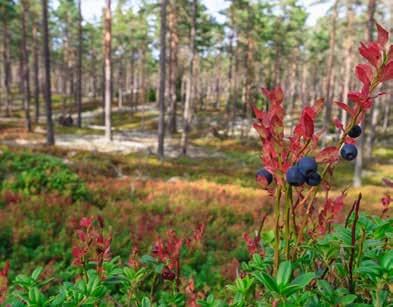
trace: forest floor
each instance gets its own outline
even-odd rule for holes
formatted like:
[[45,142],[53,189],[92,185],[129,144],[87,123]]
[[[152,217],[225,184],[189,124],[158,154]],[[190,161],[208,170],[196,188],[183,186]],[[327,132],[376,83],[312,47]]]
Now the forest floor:
[[[219,184],[233,184],[243,187],[256,189],[255,172],[260,166],[258,155],[259,148],[258,139],[253,131],[248,138],[233,137],[225,139],[220,139],[213,135],[210,128],[219,126],[217,110],[210,110],[194,118],[194,128],[189,149],[188,157],[180,157],[180,127],[175,135],[167,135],[165,140],[166,160],[162,161],[158,160],[156,156],[157,136],[156,135],[158,112],[155,104],[151,104],[132,110],[128,107],[121,107],[113,106],[112,120],[113,130],[113,142],[108,142],[104,137],[104,131],[102,109],[99,105],[88,104],[88,111],[82,112],[83,128],[55,126],[57,147],[72,153],[79,151],[86,152],[91,152],[95,155],[103,154],[113,158],[128,161],[118,167],[119,176],[138,176],[169,180],[174,178],[178,181],[205,180]],[[363,178],[365,185],[362,190],[366,197],[374,206],[378,207],[379,201],[375,192],[383,190],[382,179],[390,176],[393,172],[393,145],[388,141],[393,138],[385,137],[383,142],[377,144],[372,161],[366,161],[366,165]],[[0,122],[1,127],[0,140],[3,145],[29,147],[37,149],[43,148],[45,141],[45,133],[42,122],[44,118],[40,118],[40,124],[36,126],[33,134],[26,134],[19,116]],[[338,174],[334,186],[351,186],[353,165],[338,166]],[[237,122],[234,131],[238,136],[241,132],[242,123]],[[63,113],[61,108],[55,108],[55,120]],[[178,127],[182,126],[180,112],[178,119]],[[133,172],[126,172],[121,169],[133,169]],[[353,194],[357,193],[357,189],[351,189]],[[75,122],[77,114],[72,114]],[[203,118],[199,122],[196,118]]]
[[[233,137],[220,139],[210,131],[211,125],[219,126],[219,111],[211,110],[197,117],[205,120],[195,120],[191,137],[190,156],[180,156],[180,132],[166,139],[166,158],[161,160],[155,155],[157,120],[157,112],[153,106],[132,113],[128,108],[114,109],[113,115],[114,141],[108,144],[103,138],[102,110],[91,105],[83,117],[84,128],[55,126],[57,147],[51,148],[44,145],[45,139],[43,122],[35,126],[34,133],[26,134],[20,115],[0,122],[0,149],[17,154],[28,151],[35,156],[49,155],[61,159],[85,182],[92,196],[88,202],[76,202],[76,206],[70,206],[60,198],[43,193],[21,200],[22,212],[16,213],[16,206],[2,206],[0,200],[0,216],[5,216],[10,229],[18,228],[22,232],[29,229],[28,233],[20,235],[31,236],[31,225],[36,225],[33,231],[46,233],[46,227],[37,226],[42,219],[45,226],[51,218],[58,220],[59,225],[65,229],[77,218],[99,214],[104,216],[114,235],[112,248],[114,253],[128,257],[130,240],[147,249],[159,234],[163,234],[172,227],[181,234],[189,232],[199,224],[206,224],[207,251],[218,270],[224,271],[233,259],[241,259],[248,256],[241,236],[246,232],[251,233],[257,228],[263,214],[272,210],[271,197],[255,183],[255,173],[261,166],[258,154],[260,150],[258,138],[252,137],[247,138]],[[390,143],[393,130],[389,131],[375,149],[373,158],[366,162],[363,179],[364,185],[361,189],[349,189],[341,219],[345,216],[357,194],[361,191],[363,195],[363,210],[377,214],[381,212],[380,199],[387,190],[381,180],[386,177],[393,179],[393,147]],[[338,166],[334,179],[332,195],[338,195],[343,187],[352,186],[353,163],[345,163]],[[50,247],[58,244],[59,238],[55,237],[46,243]],[[29,258],[20,260],[28,266],[34,265]],[[273,222],[269,217],[264,228],[269,229]],[[239,135],[240,122],[235,129]],[[56,118],[61,111],[56,110]]]

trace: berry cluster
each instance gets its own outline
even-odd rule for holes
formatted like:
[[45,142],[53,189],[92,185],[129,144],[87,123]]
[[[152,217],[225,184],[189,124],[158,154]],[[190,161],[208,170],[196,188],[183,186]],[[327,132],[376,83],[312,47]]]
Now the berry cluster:
[[296,165],[288,169],[286,175],[286,179],[289,184],[293,186],[300,186],[306,183],[310,186],[318,186],[321,182],[322,178],[318,172],[318,166],[316,160],[312,157],[302,157]]
[[[318,186],[321,182],[322,178],[318,172],[318,167],[317,163],[315,159],[311,157],[305,157],[300,159],[298,163],[294,166],[288,169],[286,173],[286,179],[289,184],[293,186],[300,186],[306,183],[310,186]],[[271,184],[273,180],[273,176],[270,172],[263,168],[264,169],[259,170],[256,176],[258,182],[264,181],[266,185]]]
[[[295,186],[301,186],[306,183],[310,186],[318,186],[322,180],[321,176],[318,172],[318,165],[314,157],[304,157],[300,159],[296,165],[288,169],[286,173],[286,180],[290,185]],[[348,143],[343,145],[340,152],[341,156],[344,160],[351,161],[356,159],[358,152],[357,147],[353,144]],[[263,168],[257,172],[256,177],[257,181],[265,184],[266,186],[271,184],[273,180],[273,175],[269,171]],[[360,125],[356,125],[348,132],[348,136],[352,138],[356,138],[360,136],[362,132]]]

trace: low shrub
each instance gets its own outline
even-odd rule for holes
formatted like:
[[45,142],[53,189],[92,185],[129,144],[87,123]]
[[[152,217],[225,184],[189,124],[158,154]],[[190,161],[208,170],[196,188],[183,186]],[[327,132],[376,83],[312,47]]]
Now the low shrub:
[[51,156],[39,154],[32,154],[27,152],[17,153],[9,151],[5,151],[0,157],[0,185],[2,190],[11,190],[15,192],[20,193],[26,196],[35,195],[42,193],[56,193],[63,196],[72,198],[72,200],[89,200],[89,193],[85,185],[76,173],[72,172],[68,166],[64,162],[57,158]]

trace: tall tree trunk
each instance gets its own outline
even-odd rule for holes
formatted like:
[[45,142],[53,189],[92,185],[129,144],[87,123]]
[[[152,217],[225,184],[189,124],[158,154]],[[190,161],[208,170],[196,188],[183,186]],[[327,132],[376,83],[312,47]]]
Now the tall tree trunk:
[[390,107],[392,99],[393,99],[393,95],[391,94],[389,94],[389,99],[387,99],[385,100],[384,113],[383,126],[383,130],[385,133],[389,125],[389,121],[390,115],[391,107]]
[[239,82],[240,60],[240,48],[238,47],[239,43],[239,40],[237,40],[235,46],[236,44],[235,51],[235,56],[234,60],[235,62],[234,66],[233,89],[233,100],[231,116],[231,132],[233,136],[235,133],[236,120],[238,111],[239,89]]
[[135,50],[132,50],[130,68],[131,72],[130,70],[130,102],[131,114],[134,110],[135,100],[135,94],[134,96],[135,88]]
[[[354,178],[353,183],[355,187],[360,187],[362,184],[362,180],[363,158],[364,152],[365,136],[366,132],[363,132],[359,138],[358,145],[358,155],[356,160],[355,167]],[[368,10],[367,33],[367,37],[368,41],[373,41],[373,31],[375,23],[375,19],[376,5],[377,5],[376,0],[369,0],[368,6]],[[365,117],[363,124],[363,131],[367,124],[367,117]]]
[[42,16],[43,32],[42,30],[44,40],[43,44],[44,52],[43,50],[45,67],[44,82],[45,85],[44,90],[44,96],[46,107],[47,131],[47,145],[55,145],[55,139],[53,126],[52,115],[52,109],[51,86],[51,65],[49,43],[48,15],[48,0],[41,0],[42,6]]
[[93,45],[92,47],[92,66],[93,72],[92,70],[93,77],[92,75],[93,80],[93,84],[92,88],[93,92],[93,97],[94,99],[97,98],[98,86],[97,68],[96,62],[97,58],[96,51]]
[[[247,44],[245,60],[245,71],[246,75],[245,82],[245,98],[243,102],[243,106],[244,116],[248,119],[244,123],[245,127],[242,128],[242,135],[244,130],[249,131],[251,126],[252,118],[252,111],[249,105],[254,103],[252,95],[252,85],[254,78],[254,65],[253,61],[254,45],[255,45],[251,35],[252,35],[253,26],[252,25],[254,16],[253,11],[251,6],[249,4],[248,9],[248,17],[247,26],[248,30],[247,37]],[[248,133],[245,134],[248,136]]]
[[77,111],[78,115],[77,120],[77,125],[80,129],[82,126],[82,73],[82,55],[83,57],[82,51],[83,53],[82,46],[82,34],[83,36],[82,29],[82,19],[81,4],[82,0],[78,0],[78,34],[78,54],[77,75],[76,101],[77,107]]
[[[233,65],[234,59],[233,44],[234,34],[231,33],[229,39],[229,44],[228,48],[229,60],[228,74],[227,79],[228,77],[228,85],[229,85],[227,101],[226,106],[226,111],[228,118],[228,120],[230,116],[231,106],[233,95],[232,96],[233,88],[233,81],[232,83],[233,77]],[[229,121],[228,122],[228,127],[229,125]]]
[[23,83],[24,101],[25,123],[25,127],[28,132],[32,132],[32,126],[30,112],[30,102],[31,98],[30,83],[29,60],[29,53],[27,47],[27,20],[29,12],[29,4],[28,0],[22,0],[22,12],[21,16],[22,20],[21,19],[22,25],[22,41],[21,39],[22,47],[22,67],[23,75],[22,79]]
[[167,12],[168,0],[161,0],[160,17],[161,17],[160,26],[160,72],[159,95],[159,108],[160,116],[159,114],[158,137],[158,154],[160,158],[164,157],[164,149],[165,127],[165,96],[166,74],[166,48],[167,18]]
[[104,43],[104,51],[105,73],[105,137],[108,141],[112,141],[112,131],[111,114],[112,92],[112,66],[111,51],[112,45],[111,47],[112,42],[111,23],[111,0],[106,0],[105,16]]
[[[352,0],[348,0],[347,7],[347,28],[346,32],[347,38],[345,42],[346,55],[345,58],[344,78],[343,101],[344,103],[348,104],[348,96],[350,88],[351,77],[353,57],[353,36],[354,38],[353,24],[355,16],[353,6]],[[347,112],[343,111],[342,113],[341,120],[344,126],[346,126],[347,120]]]
[[8,19],[7,21],[8,16],[4,16],[3,23],[3,58],[4,76],[5,98],[5,114],[7,117],[10,116],[11,96],[11,91],[10,87],[11,83],[11,73],[10,50],[10,34],[9,30]]
[[40,101],[39,103],[40,95],[40,83],[39,76],[40,72],[39,68],[40,64],[39,47],[37,23],[37,22],[34,18],[32,31],[33,33],[33,63],[34,92],[35,114],[35,123],[39,123],[40,111]]
[[303,108],[309,105],[310,103],[310,94],[307,87],[309,71],[309,67],[306,62],[307,61],[302,60],[302,71],[301,84],[300,88],[302,104]]
[[[387,98],[386,96],[384,107],[383,129],[383,131],[385,133],[389,125],[389,122],[391,110],[391,102],[393,98],[393,94],[391,93],[393,88],[392,87]],[[390,16],[391,32],[393,32],[393,4],[391,1],[390,3]]]
[[329,53],[327,61],[327,71],[325,87],[325,93],[326,105],[323,124],[324,128],[327,128],[331,120],[332,105],[332,101],[333,71],[333,67],[335,63],[336,36],[339,0],[335,0],[331,20],[331,24],[329,48]]
[[221,90],[221,59],[219,55],[217,55],[216,58],[215,80],[214,91],[214,107],[215,109],[219,109],[220,108]]
[[374,103],[371,114],[370,119],[370,124],[368,129],[368,132],[365,143],[365,152],[364,154],[366,159],[370,159],[372,157],[372,153],[374,145],[376,138],[376,131],[378,124],[379,117],[381,105],[381,99],[377,99]]
[[141,111],[142,113],[141,118],[141,129],[144,130],[145,120],[145,105],[147,104],[146,97],[146,69],[146,49],[145,45],[142,45],[141,50],[141,67],[140,72],[141,76],[141,86],[140,93]]
[[194,62],[195,60],[195,49],[196,27],[197,4],[197,0],[192,0],[192,18],[190,38],[190,55],[188,77],[188,83],[187,88],[186,99],[184,109],[184,121],[182,137],[181,142],[182,152],[183,156],[187,154],[188,145],[189,141],[189,135],[191,128],[192,115],[193,89]]
[[169,67],[169,94],[170,112],[169,116],[168,129],[171,134],[177,133],[177,97],[176,92],[178,61],[178,47],[179,39],[177,26],[176,5],[174,0],[170,6],[170,10],[168,16],[168,24],[170,35],[170,44]]

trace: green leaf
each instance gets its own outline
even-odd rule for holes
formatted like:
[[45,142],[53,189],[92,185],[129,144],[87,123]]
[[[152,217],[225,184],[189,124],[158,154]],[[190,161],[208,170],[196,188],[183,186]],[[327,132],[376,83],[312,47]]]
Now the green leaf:
[[392,270],[393,268],[393,250],[391,250],[384,255],[381,260],[381,266],[386,270]]
[[281,289],[280,290],[280,294],[286,296],[284,297],[289,297],[295,293],[302,289],[302,287],[300,287],[297,285],[289,285]]
[[141,258],[141,263],[146,264],[151,264],[156,263],[156,259],[149,255],[143,255]]
[[144,297],[141,302],[141,307],[151,307],[151,303],[149,298],[148,297]]
[[351,294],[338,298],[337,303],[341,304],[345,306],[353,303],[357,298],[357,296],[352,294]]
[[330,297],[334,294],[334,291],[331,285],[327,281],[323,280],[318,280],[317,283],[318,286],[324,294]]
[[272,230],[270,231],[264,232],[262,235],[262,239],[263,243],[268,244],[274,241],[275,235],[274,236],[274,231]]
[[306,287],[316,276],[315,277],[315,273],[309,272],[311,273],[305,273],[301,275],[300,275],[294,279],[291,283],[291,285],[296,285],[302,288]]
[[279,287],[287,285],[291,277],[292,273],[292,265],[290,261],[285,261],[280,264],[277,274],[276,279],[276,280]]
[[42,273],[43,269],[42,267],[38,267],[32,272],[31,277],[33,280],[37,280],[40,274]]
[[257,272],[253,274],[256,279],[261,283],[268,289],[274,292],[279,293],[278,287],[276,283],[273,278],[269,275],[265,273],[261,272]]

